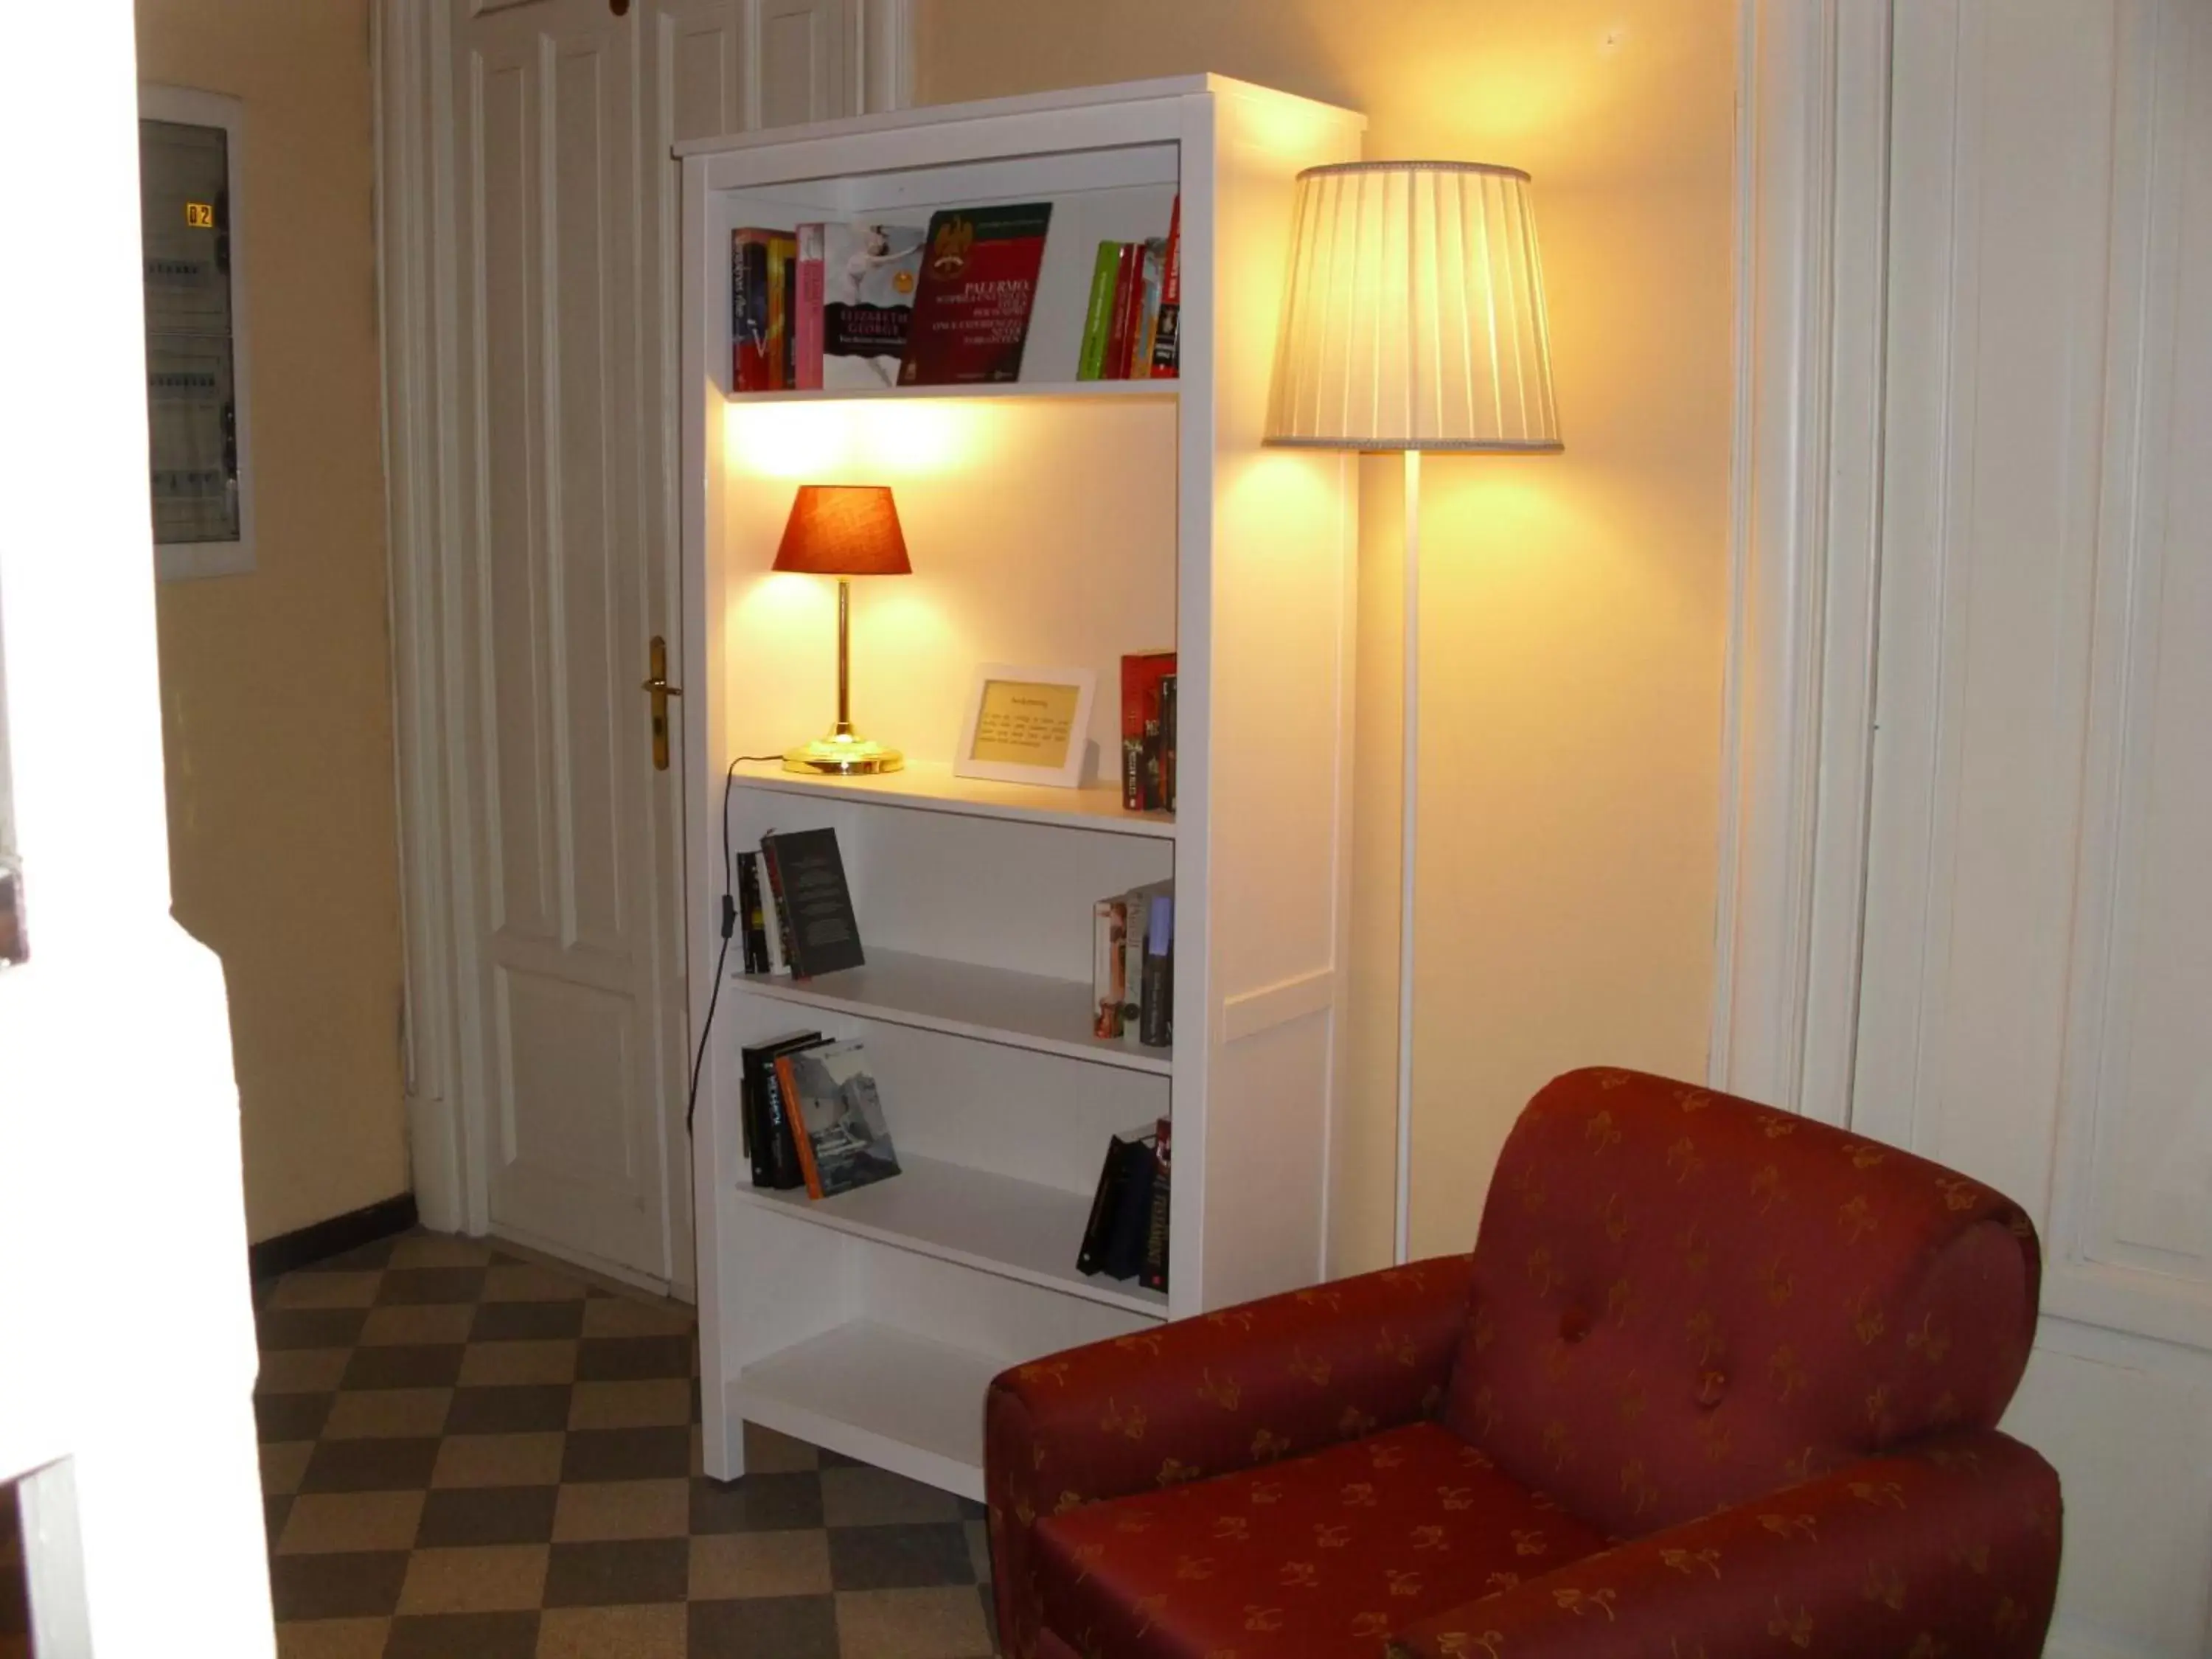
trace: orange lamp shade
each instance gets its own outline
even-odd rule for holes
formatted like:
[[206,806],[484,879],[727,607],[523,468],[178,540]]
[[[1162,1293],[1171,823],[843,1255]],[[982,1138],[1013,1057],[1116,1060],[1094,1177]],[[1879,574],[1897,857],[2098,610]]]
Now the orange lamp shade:
[[890,489],[888,486],[802,485],[796,494],[773,565],[774,571],[841,576],[908,574],[912,569]]

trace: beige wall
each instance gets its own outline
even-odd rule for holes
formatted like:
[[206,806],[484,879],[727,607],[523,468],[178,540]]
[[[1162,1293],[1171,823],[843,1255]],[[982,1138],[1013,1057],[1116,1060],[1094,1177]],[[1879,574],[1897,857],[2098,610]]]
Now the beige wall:
[[[1734,0],[917,0],[917,97],[928,103],[1209,69],[1348,105],[1369,114],[1369,156],[1473,158],[1522,165],[1534,174],[1567,453],[1556,460],[1429,457],[1424,468],[1424,754],[1413,1235],[1416,1255],[1468,1248],[1496,1152],[1522,1101],[1551,1075],[1580,1063],[1612,1062],[1702,1077],[1711,994],[1729,453]],[[1340,1135],[1331,1246],[1337,1273],[1387,1261],[1390,1225],[1397,877],[1400,470],[1394,460],[1363,464],[1352,1089]]]
[[367,0],[138,0],[140,79],[233,94],[243,100],[246,129],[240,161],[259,559],[253,574],[162,585],[158,603],[176,914],[221,956],[227,976],[241,1104],[248,1232],[256,1241],[398,1194],[409,1187],[398,1036],[401,981],[374,234],[372,91]]

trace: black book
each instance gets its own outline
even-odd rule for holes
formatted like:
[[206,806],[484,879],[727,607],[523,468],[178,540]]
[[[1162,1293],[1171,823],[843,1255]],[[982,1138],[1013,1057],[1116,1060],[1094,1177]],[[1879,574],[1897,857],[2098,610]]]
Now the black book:
[[742,970],[750,975],[769,973],[770,966],[757,854],[744,852],[737,856],[739,920],[742,929]]
[[789,1035],[741,1048],[741,1097],[753,1185],[781,1191],[805,1185],[792,1133],[791,1115],[784,1103],[773,1062],[778,1055],[820,1045],[824,1040],[819,1032],[811,1031]]
[[865,960],[853,905],[834,830],[825,829],[763,836],[763,848],[773,891],[777,895],[788,924],[787,961],[795,977],[810,977],[863,965]]
[[1084,1274],[1097,1274],[1104,1265],[1114,1222],[1117,1217],[1122,1189],[1128,1177],[1131,1152],[1142,1149],[1144,1136],[1139,1132],[1110,1137],[1079,1252],[1077,1267]]
[[1177,676],[1170,674],[1161,681],[1160,752],[1160,806],[1173,811],[1176,803],[1176,782]]
[[1115,1279],[1127,1280],[1134,1278],[1142,1271],[1150,1223],[1152,1190],[1157,1178],[1157,1164],[1152,1147],[1139,1142],[1129,1146],[1125,1154],[1125,1172],[1109,1232],[1101,1270]]
[[1169,1280],[1169,1241],[1171,1172],[1171,1123],[1164,1118],[1158,1123],[1154,1147],[1155,1176],[1150,1196],[1145,1249],[1139,1281],[1145,1288],[1166,1291]]

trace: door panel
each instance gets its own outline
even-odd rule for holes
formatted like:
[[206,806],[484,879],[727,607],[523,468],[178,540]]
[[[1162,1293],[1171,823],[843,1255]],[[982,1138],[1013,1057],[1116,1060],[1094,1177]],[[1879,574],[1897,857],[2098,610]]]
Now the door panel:
[[482,965],[489,1113],[483,1138],[493,1227],[599,1263],[685,1286],[691,1281],[688,1165],[680,798],[676,773],[652,770],[642,679],[647,638],[680,635],[674,577],[674,142],[763,125],[852,113],[850,13],[844,0],[647,0],[622,19],[602,0],[519,0],[453,9],[464,471],[468,481],[471,616],[464,650],[471,692],[472,820],[487,878],[472,957]]
[[759,0],[759,125],[774,127],[829,119],[850,112],[846,87],[846,0]]
[[2195,0],[1934,0],[1895,10],[1888,382],[1877,726],[1854,1126],[1957,1165],[2018,1198],[2038,1219],[2046,1261],[2039,1345],[2007,1425],[2054,1461],[2067,1487],[2067,1550],[2051,1652],[2179,1656],[2205,1651],[2212,1565],[2212,14]]
[[480,951],[492,993],[489,1207],[493,1226],[579,1257],[659,1279],[672,1277],[664,1109],[673,1075],[665,1042],[641,1037],[669,1030],[654,956],[674,917],[653,843],[667,783],[651,769],[643,678],[651,558],[639,516],[642,340],[635,296],[640,239],[635,21],[613,17],[604,0],[540,0],[455,21],[463,205],[475,234],[463,238],[463,311],[477,334],[464,366],[481,510],[476,558],[483,835],[495,895]]

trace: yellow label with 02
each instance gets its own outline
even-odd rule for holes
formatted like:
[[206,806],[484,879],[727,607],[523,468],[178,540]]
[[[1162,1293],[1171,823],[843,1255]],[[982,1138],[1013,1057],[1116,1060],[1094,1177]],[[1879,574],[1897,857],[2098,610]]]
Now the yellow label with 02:
[[188,201],[185,204],[185,218],[188,228],[212,229],[216,228],[216,210],[213,204]]

